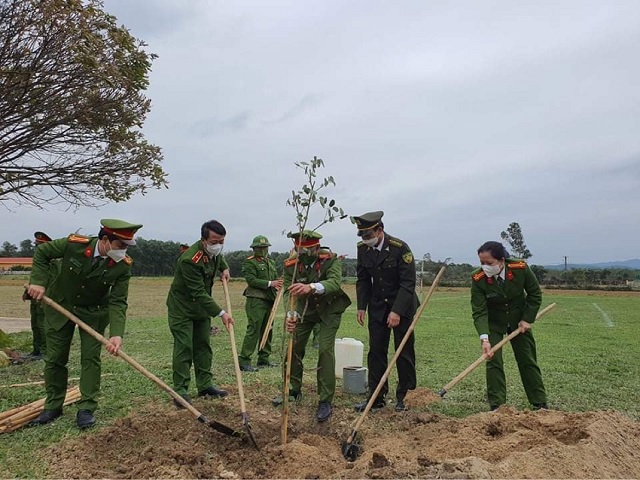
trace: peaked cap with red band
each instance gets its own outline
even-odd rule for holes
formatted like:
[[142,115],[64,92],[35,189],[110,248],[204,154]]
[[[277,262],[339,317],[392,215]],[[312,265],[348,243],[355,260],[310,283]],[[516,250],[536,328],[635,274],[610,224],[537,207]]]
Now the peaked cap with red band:
[[314,247],[320,245],[320,239],[322,239],[322,235],[314,231],[304,230],[301,235],[300,232],[288,233],[288,237],[293,239],[296,247],[309,248]]
[[109,234],[114,236],[127,245],[135,245],[134,234],[144,225],[138,224],[133,224],[117,219],[102,219],[100,222],[104,231]]

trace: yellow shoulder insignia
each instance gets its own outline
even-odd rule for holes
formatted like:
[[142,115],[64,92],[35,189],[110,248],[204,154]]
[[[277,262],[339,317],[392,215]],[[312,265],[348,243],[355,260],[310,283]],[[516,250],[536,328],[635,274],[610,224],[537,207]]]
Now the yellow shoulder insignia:
[[91,239],[88,237],[83,236],[75,234],[71,234],[68,238],[68,241],[74,243],[78,243],[85,244],[89,243]]
[[477,282],[479,281],[486,276],[485,272],[483,270],[473,275],[472,277],[475,282]]
[[[392,238],[389,239],[389,244],[394,246],[397,247],[401,247],[403,246],[403,242],[399,240]],[[409,263],[408,261],[407,263]]]
[[203,252],[200,250],[199,249],[193,257],[192,256],[192,260],[194,263],[198,263],[201,259],[203,255]]
[[296,258],[289,258],[284,262],[284,266],[287,267],[293,266],[296,262]]
[[406,252],[402,257],[405,263],[409,264],[412,263],[414,258],[412,252],[408,251],[410,252]]
[[361,248],[362,247],[367,245],[362,241],[359,241],[357,244],[357,248]]
[[527,265],[526,262],[522,261],[518,262],[516,262],[507,264],[507,267],[511,269],[522,269],[526,268]]
[[126,255],[123,260],[127,265],[131,265],[133,263],[133,259],[127,255]]
[[250,260],[254,258],[255,256],[256,255],[252,255],[246,258],[248,259],[246,260]]

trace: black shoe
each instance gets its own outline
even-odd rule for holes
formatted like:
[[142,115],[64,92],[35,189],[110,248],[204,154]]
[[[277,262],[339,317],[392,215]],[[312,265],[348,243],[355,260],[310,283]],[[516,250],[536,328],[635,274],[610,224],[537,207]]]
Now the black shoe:
[[547,403],[535,403],[537,404],[533,404],[533,410],[548,409],[548,407]]
[[76,421],[78,428],[83,429],[91,428],[96,424],[96,420],[92,412],[88,410],[79,410],[76,417]]
[[62,415],[62,409],[56,409],[52,410],[45,410],[35,419],[30,422],[28,426],[34,426],[43,425],[51,422]]
[[258,371],[258,368],[255,367],[250,365],[240,365],[239,367],[241,371],[246,372],[254,372]]
[[[291,390],[289,392],[289,402],[297,402],[301,400],[302,396],[301,392],[298,392]],[[272,399],[272,405],[276,407],[281,405],[283,404],[283,400],[282,395],[278,395],[278,396]]]
[[320,401],[318,405],[316,416],[318,422],[325,422],[331,417],[332,413],[332,407],[330,402],[326,401]]
[[405,404],[403,399],[397,399],[397,401],[395,407],[395,411],[398,412],[403,412],[408,410],[408,408]]
[[[186,394],[182,394],[184,395],[180,395],[185,401],[191,405],[192,405],[192,401],[190,397]],[[185,407],[175,399],[173,399],[173,402],[177,409],[184,409]]]
[[258,368],[269,368],[276,367],[277,365],[273,363],[269,362],[258,362],[257,365]]
[[[371,407],[371,410],[377,410],[385,407],[386,403],[384,399],[377,398],[373,403]],[[367,404],[368,404],[370,399],[367,400],[354,405],[354,410],[357,412],[363,412],[366,408]]]
[[223,398],[227,396],[228,392],[224,390],[211,386],[197,393],[199,397],[204,397]]
[[499,407],[499,405],[491,405],[490,407],[490,411],[494,411],[498,409]]

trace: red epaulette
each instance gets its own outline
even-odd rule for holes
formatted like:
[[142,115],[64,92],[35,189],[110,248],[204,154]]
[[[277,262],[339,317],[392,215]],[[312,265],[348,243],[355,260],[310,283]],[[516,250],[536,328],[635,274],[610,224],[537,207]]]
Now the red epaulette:
[[202,257],[203,256],[203,252],[200,250],[198,250],[194,255],[192,258],[192,260],[194,263],[198,263]]
[[68,241],[73,243],[77,243],[86,244],[90,242],[90,238],[88,237],[78,235],[74,234],[70,234],[68,238]]
[[485,272],[484,271],[480,271],[472,276],[473,280],[476,282],[480,281],[480,280],[486,276]]
[[127,265],[132,265],[133,261],[133,259],[127,255],[126,255],[123,260]]
[[516,262],[507,264],[507,267],[511,269],[522,269],[526,268],[527,265],[526,262],[522,261],[518,262]]
[[286,260],[285,259],[284,265],[285,267],[289,267],[294,265],[295,264],[297,259],[295,258],[291,258]]
[[322,254],[319,254],[318,257],[319,260],[326,260],[334,257],[337,254],[331,253],[326,253]]

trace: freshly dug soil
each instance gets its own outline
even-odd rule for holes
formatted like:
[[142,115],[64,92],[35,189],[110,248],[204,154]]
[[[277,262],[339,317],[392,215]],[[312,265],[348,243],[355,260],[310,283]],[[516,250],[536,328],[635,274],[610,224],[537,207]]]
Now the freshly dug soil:
[[[308,399],[290,409],[289,444],[280,445],[280,410],[271,406],[267,397],[260,392],[247,392],[252,431],[261,447],[257,452],[248,441],[223,435],[200,423],[188,411],[177,411],[170,402],[148,404],[113,425],[51,447],[44,453],[50,461],[50,476],[58,478],[454,478],[634,478],[640,477],[640,424],[616,412],[569,413],[558,411],[517,411],[508,407],[459,419],[429,413],[427,405],[440,397],[425,389],[417,389],[406,398],[412,410],[399,414],[388,408],[368,414],[360,433],[361,456],[354,462],[345,461],[340,448],[359,415],[345,408],[335,408],[332,418],[325,425],[314,422],[315,403]],[[236,429],[243,430],[236,397],[231,396],[223,400],[197,400],[195,406],[207,415]]]

